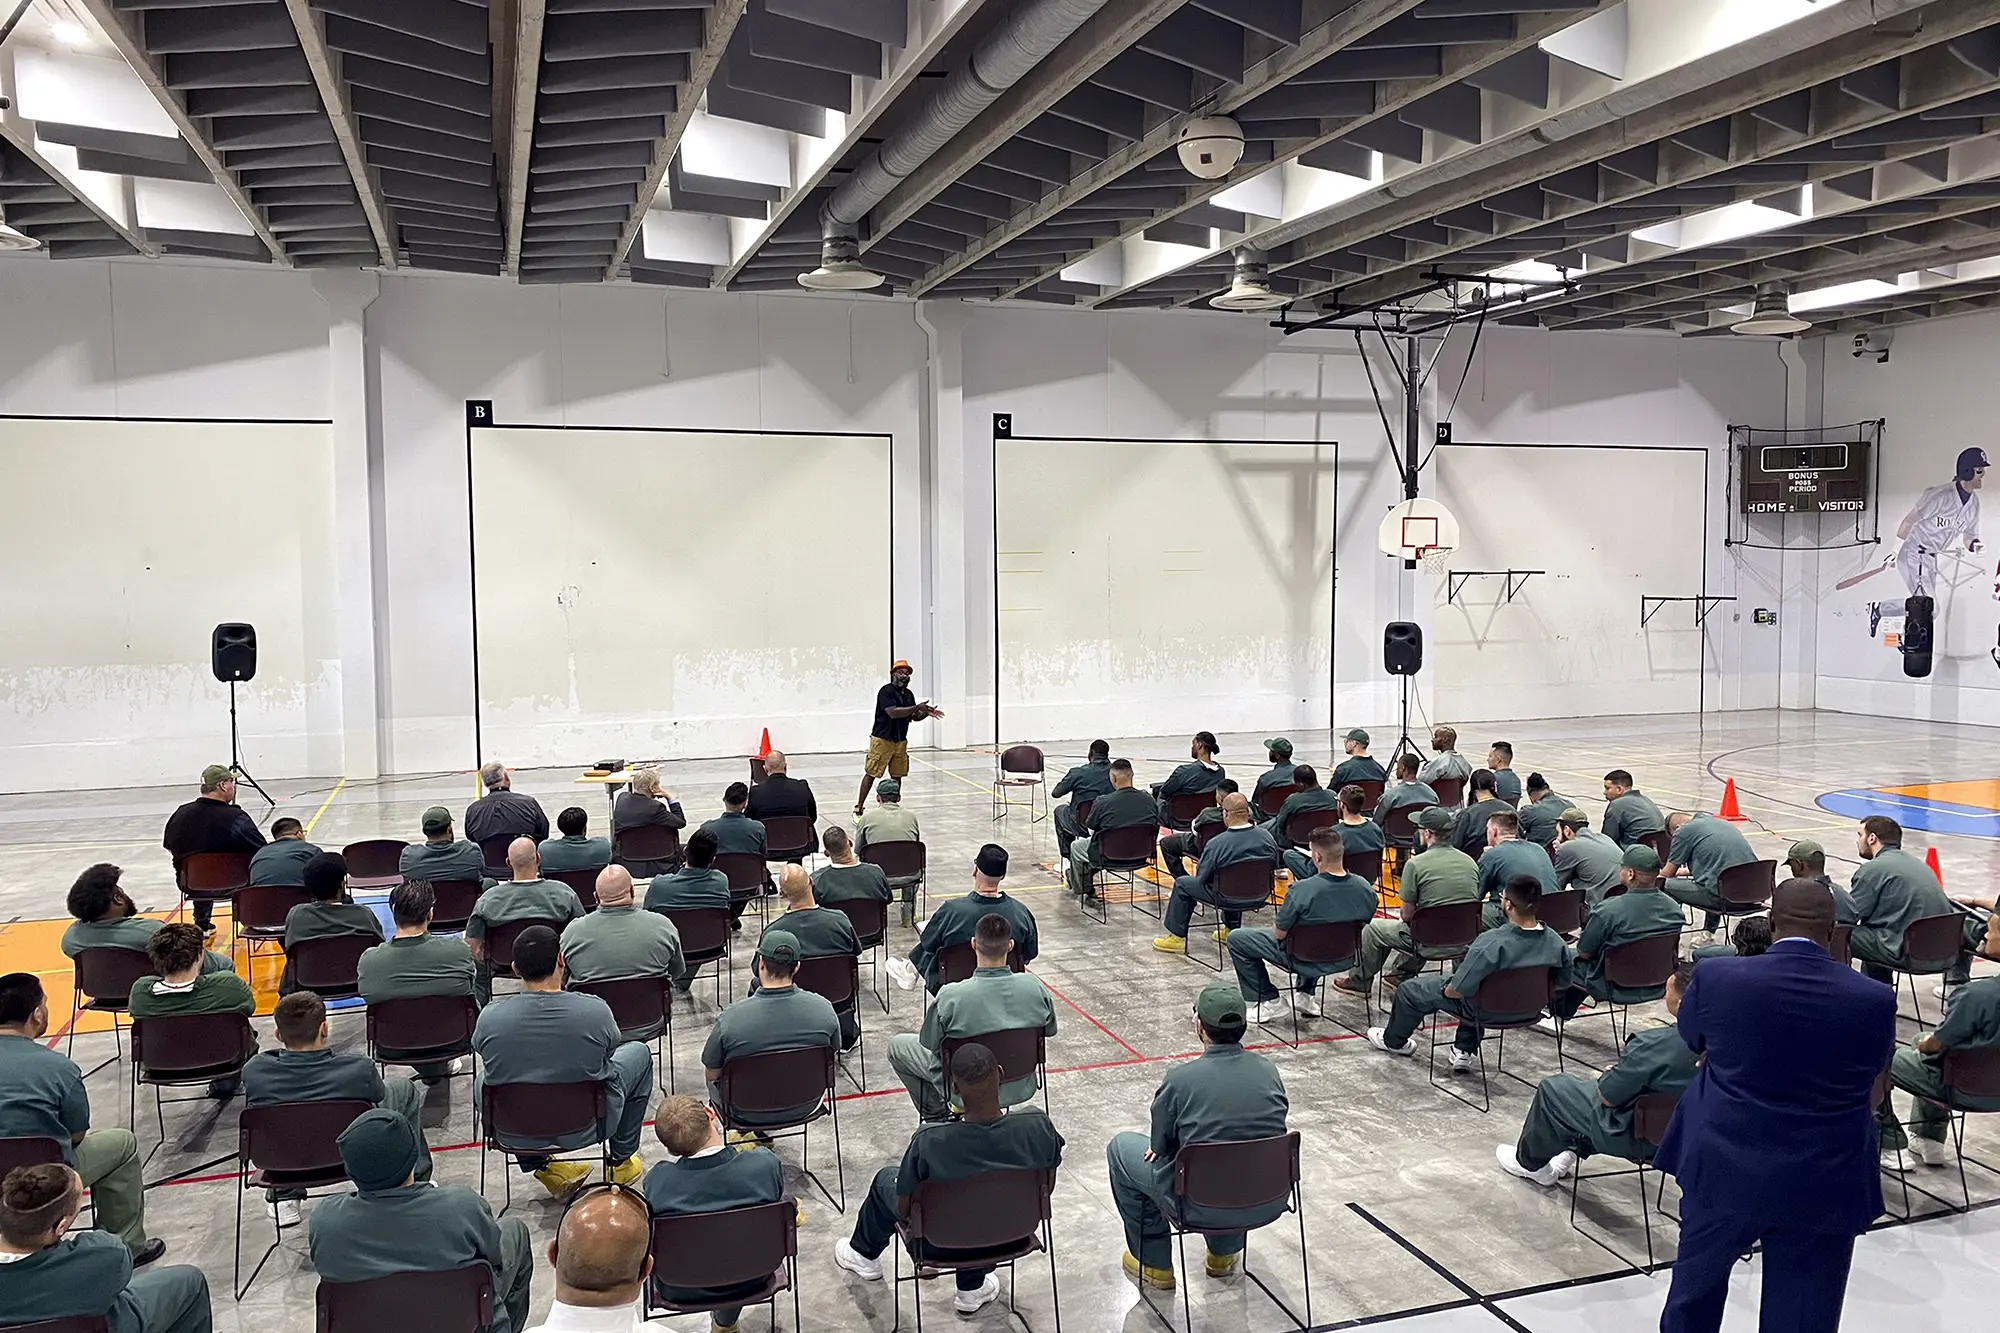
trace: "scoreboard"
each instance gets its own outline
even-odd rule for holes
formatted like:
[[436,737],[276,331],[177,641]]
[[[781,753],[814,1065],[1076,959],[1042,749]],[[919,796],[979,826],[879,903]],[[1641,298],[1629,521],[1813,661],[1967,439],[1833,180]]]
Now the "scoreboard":
[[1805,444],[1741,444],[1741,501],[1744,514],[1857,513],[1868,508],[1871,442],[1866,438]]

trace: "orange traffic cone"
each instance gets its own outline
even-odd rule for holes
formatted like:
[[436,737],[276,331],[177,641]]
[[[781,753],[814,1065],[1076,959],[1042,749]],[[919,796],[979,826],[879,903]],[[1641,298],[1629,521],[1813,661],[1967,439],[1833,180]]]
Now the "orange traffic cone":
[[1745,817],[1741,814],[1735,782],[1732,778],[1726,780],[1725,790],[1720,804],[1719,815],[1721,819],[1737,822],[1744,822]]
[[1943,881],[1940,859],[1937,849],[1933,846],[1927,849],[1925,861],[1927,867],[1937,878],[1942,887]]
[[768,727],[762,730],[760,746],[757,756],[760,760],[767,758],[772,752],[770,733]]

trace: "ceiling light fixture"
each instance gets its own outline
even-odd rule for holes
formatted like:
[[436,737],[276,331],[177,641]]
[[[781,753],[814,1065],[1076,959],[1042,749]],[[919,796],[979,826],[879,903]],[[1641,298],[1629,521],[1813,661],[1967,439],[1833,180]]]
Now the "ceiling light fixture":
[[828,235],[823,237],[821,265],[814,270],[798,275],[797,281],[805,288],[817,291],[857,291],[875,288],[884,282],[884,276],[871,270],[860,261],[858,242],[853,236]]
[[1279,309],[1291,305],[1293,297],[1275,292],[1271,287],[1268,268],[1261,251],[1245,246],[1234,250],[1235,265],[1230,290],[1210,298],[1209,305],[1220,310],[1253,312]]
[[1758,287],[1752,314],[1730,326],[1731,333],[1750,335],[1789,335],[1804,332],[1812,327],[1812,323],[1790,312],[1788,294],[1781,283],[1767,282]]

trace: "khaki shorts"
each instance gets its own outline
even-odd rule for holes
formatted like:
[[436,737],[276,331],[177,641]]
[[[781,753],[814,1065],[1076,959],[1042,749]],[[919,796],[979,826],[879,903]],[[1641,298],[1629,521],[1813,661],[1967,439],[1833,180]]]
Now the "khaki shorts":
[[877,737],[871,736],[864,766],[865,773],[874,778],[880,778],[886,774],[900,780],[909,773],[908,741],[893,742]]

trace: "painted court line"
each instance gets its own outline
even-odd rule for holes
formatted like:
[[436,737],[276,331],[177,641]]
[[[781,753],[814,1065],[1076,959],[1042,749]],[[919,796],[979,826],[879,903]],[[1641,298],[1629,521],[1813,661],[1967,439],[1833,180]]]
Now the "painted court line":
[[304,826],[304,832],[309,838],[316,825],[347,784],[348,779],[343,776]]
[[1069,999],[1045,978],[1038,976],[1043,985],[1059,1000],[1073,1010],[1129,1054],[1135,1057],[1140,1057],[1141,1053],[1100,1021]]

